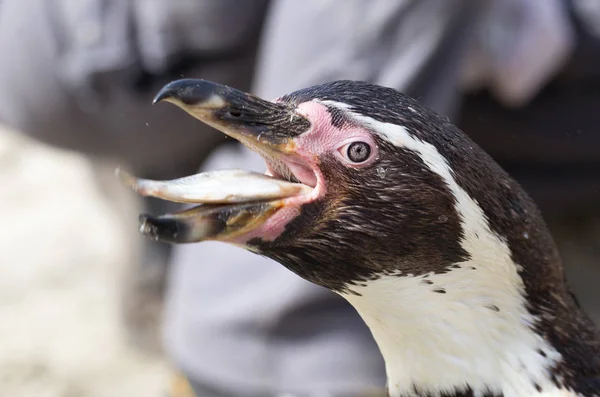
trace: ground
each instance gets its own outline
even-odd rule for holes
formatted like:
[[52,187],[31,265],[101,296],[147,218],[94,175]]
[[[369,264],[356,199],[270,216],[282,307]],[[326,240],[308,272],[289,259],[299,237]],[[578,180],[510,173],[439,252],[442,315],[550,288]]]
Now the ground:
[[121,320],[120,304],[124,275],[128,266],[135,261],[138,243],[135,224],[136,201],[115,181],[111,183],[112,166],[93,164],[76,155],[48,148],[1,130],[0,135],[0,266],[0,397],[98,397],[165,396],[169,367],[162,358],[139,351],[127,344]]

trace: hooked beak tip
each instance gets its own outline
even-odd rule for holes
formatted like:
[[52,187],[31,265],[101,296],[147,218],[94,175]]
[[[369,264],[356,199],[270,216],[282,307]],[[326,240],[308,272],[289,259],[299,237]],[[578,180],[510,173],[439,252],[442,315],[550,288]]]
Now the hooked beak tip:
[[181,79],[169,83],[162,88],[153,99],[153,104],[166,101],[182,107],[189,106],[201,107],[207,109],[217,109],[226,106],[226,101],[223,96],[228,88],[219,84],[204,80],[196,79]]
[[161,92],[157,96],[156,95],[152,101],[152,105],[156,105],[157,103],[162,102],[162,101],[164,98]]
[[157,105],[155,104],[165,101],[173,100],[176,96],[177,92],[173,90],[170,86],[172,84],[168,84],[160,90],[154,98],[152,102],[153,105]]

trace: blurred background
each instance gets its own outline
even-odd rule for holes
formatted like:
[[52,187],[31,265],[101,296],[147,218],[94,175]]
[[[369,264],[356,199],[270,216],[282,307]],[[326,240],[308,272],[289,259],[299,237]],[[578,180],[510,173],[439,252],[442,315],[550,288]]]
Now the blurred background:
[[174,205],[135,197],[113,175],[120,165],[140,177],[164,179],[192,174],[203,168],[241,168],[261,170],[263,164],[255,156],[171,106],[151,106],[152,97],[166,82],[187,76],[208,79],[271,98],[314,84],[341,79],[365,80],[401,90],[454,121],[516,178],[539,204],[560,248],[571,284],[584,308],[600,324],[600,61],[600,2],[593,0],[310,0],[301,3],[292,0],[0,0],[0,254],[0,397],[243,396],[365,396],[383,392],[384,373],[381,359],[367,329],[351,307],[332,294],[299,279],[277,264],[236,249],[211,243],[176,248],[142,239],[137,232],[138,213],[171,211]]

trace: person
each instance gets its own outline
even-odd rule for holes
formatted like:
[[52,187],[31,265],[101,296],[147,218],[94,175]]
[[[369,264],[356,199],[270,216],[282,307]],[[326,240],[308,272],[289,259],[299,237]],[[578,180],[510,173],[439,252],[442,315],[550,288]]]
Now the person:
[[[598,138],[593,128],[600,120],[593,108],[600,100],[598,93],[577,91],[577,103],[589,111],[579,113],[579,119],[572,118],[569,94],[573,80],[559,93],[552,88],[571,70],[590,56],[581,53],[582,41],[594,41],[580,23],[581,10],[572,2],[422,0],[414,1],[307,0],[300,5],[294,0],[273,1],[263,32],[253,92],[264,98],[273,98],[295,90],[331,80],[346,79],[363,80],[400,89],[457,123],[517,177],[541,204],[555,232],[566,263],[591,280],[598,280],[600,268],[589,259],[600,256],[600,228],[588,229],[585,222],[571,228],[579,231],[565,240],[566,219],[573,219],[571,211],[575,205],[598,221],[598,188],[600,161]],[[357,396],[377,392],[384,396],[385,376],[381,359],[370,334],[351,307],[335,295],[298,278],[276,263],[218,243],[204,243],[176,248],[168,297],[165,340],[170,353],[189,379],[196,396]],[[215,151],[204,169],[237,167],[260,170],[263,162],[243,147],[234,146]],[[574,283],[583,304],[600,321],[597,290]],[[565,181],[587,189],[569,202],[556,200],[566,188]],[[591,81],[599,82],[598,74],[574,77],[583,88]],[[581,128],[587,131],[575,140],[563,133]],[[568,140],[570,154],[556,143]],[[550,120],[545,110],[560,111]],[[577,154],[586,156],[584,164],[578,164]],[[556,179],[557,168],[565,177]],[[589,51],[598,51],[598,41]]]
[[[194,173],[212,149],[224,140],[221,134],[167,106],[151,106],[152,96],[167,82],[185,76],[200,76],[245,89],[249,89],[262,21],[268,4],[267,0],[204,0],[184,1],[156,0],[151,2],[132,0],[96,0],[48,2],[44,0],[2,0],[0,7],[0,122],[42,142],[83,153],[95,159],[119,165],[145,178],[166,179]],[[123,288],[123,319],[129,331],[131,341],[147,351],[161,350],[160,333],[161,310],[170,251],[168,245],[146,240],[136,264],[126,264],[126,279]],[[143,203],[146,211],[162,212],[173,208],[166,202],[148,200]],[[102,180],[103,172],[98,172],[99,187],[107,186]]]

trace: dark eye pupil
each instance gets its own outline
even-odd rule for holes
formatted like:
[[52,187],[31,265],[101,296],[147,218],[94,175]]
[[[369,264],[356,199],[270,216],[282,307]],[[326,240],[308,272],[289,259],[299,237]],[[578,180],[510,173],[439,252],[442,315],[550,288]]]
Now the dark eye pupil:
[[363,142],[354,142],[348,146],[347,152],[348,158],[352,161],[356,163],[364,162],[368,159],[371,152],[371,148],[367,143]]

